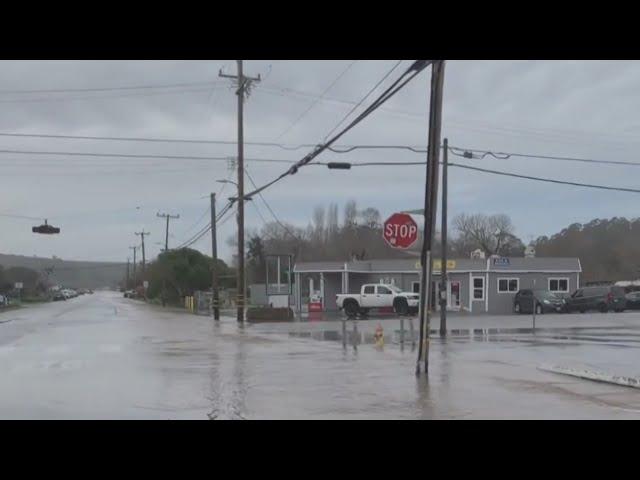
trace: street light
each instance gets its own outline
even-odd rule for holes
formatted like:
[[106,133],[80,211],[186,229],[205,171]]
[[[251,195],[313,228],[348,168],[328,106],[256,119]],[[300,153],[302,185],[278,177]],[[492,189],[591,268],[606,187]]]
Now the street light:
[[[230,180],[218,180],[215,182],[219,183],[226,184],[226,183],[235,185],[237,189],[238,187],[239,189],[238,183],[235,182]],[[250,201],[253,199],[250,197],[245,196],[244,200],[246,201]],[[234,201],[238,199],[235,197],[229,197],[231,198],[229,199]]]
[[235,185],[237,188],[238,186],[239,185],[235,182],[230,180],[218,180],[215,182],[220,183],[227,183]]

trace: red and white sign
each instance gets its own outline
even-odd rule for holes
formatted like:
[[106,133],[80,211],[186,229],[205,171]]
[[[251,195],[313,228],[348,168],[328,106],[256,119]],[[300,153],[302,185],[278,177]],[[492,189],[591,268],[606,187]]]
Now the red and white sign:
[[308,305],[308,310],[310,313],[313,312],[321,312],[323,311],[322,304],[321,302],[310,302]]
[[418,237],[418,227],[416,223],[409,214],[395,213],[385,221],[384,225],[383,234],[384,239],[391,247],[399,249],[406,249],[412,246],[416,241]]

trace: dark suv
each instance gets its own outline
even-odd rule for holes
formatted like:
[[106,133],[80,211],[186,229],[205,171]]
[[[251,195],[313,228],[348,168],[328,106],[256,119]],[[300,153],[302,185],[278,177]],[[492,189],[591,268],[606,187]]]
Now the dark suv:
[[610,311],[621,312],[627,308],[626,304],[625,291],[623,287],[609,286],[601,286],[597,287],[587,287],[579,289],[566,299],[567,303],[567,310],[570,312],[578,311],[582,313],[588,310],[598,310],[602,312],[606,312]]
[[550,291],[540,290],[523,289],[518,291],[514,298],[514,311],[517,313],[533,313],[535,304],[535,310],[536,314],[565,312],[565,302],[563,298]]

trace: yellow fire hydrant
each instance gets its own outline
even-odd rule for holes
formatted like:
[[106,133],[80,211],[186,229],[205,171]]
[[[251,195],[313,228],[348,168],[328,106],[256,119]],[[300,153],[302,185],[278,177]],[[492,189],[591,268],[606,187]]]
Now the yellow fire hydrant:
[[375,331],[374,338],[375,342],[375,346],[378,348],[382,348],[384,345],[384,335],[382,326],[379,323]]

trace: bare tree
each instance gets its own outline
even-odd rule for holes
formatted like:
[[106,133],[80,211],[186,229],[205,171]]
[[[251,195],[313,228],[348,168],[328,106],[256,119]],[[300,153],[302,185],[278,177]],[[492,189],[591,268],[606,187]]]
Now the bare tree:
[[464,248],[466,254],[470,253],[473,249],[478,248],[482,249],[486,255],[500,254],[515,247],[519,247],[518,243],[523,244],[514,234],[515,229],[511,220],[507,215],[501,214],[494,215],[474,214],[469,215],[465,214],[459,214],[453,220],[454,229],[458,232],[458,236],[454,243],[458,248]]
[[328,207],[326,226],[326,240],[329,242],[333,242],[336,238],[339,231],[338,205],[333,203]]
[[381,227],[381,215],[379,211],[375,208],[370,207],[361,211],[359,215],[361,220],[361,225],[374,229]]
[[316,206],[313,212],[314,240],[319,243],[323,243],[325,235],[325,208],[322,206]]
[[357,219],[358,215],[357,206],[355,200],[349,200],[346,204],[344,208],[344,217],[343,226],[347,228],[351,228],[357,226]]

